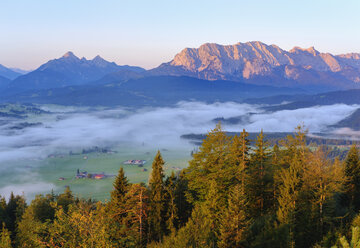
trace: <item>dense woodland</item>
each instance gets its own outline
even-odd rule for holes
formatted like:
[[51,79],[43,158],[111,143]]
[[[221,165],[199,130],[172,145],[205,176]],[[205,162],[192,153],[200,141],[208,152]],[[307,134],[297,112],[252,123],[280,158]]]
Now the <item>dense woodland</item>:
[[252,147],[245,129],[240,135],[228,136],[218,124],[206,137],[198,151],[194,153],[188,167],[179,173],[166,177],[163,170],[164,161],[159,151],[155,157],[148,185],[129,183],[121,167],[115,180],[111,198],[107,203],[75,198],[68,187],[63,194],[38,195],[28,206],[23,196],[11,196],[7,202],[3,197],[0,201],[0,219],[2,223],[0,247],[178,247],[321,247],[360,247],[360,171],[359,152],[354,144],[344,160],[333,159],[326,147],[320,146],[315,149],[309,149],[306,142],[306,133],[302,127],[298,127],[293,134],[270,147],[263,133],[259,134]]

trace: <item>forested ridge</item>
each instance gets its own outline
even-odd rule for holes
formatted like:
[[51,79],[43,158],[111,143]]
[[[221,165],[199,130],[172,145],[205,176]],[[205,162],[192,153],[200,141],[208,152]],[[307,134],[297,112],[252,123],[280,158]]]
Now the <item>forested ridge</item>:
[[23,196],[11,195],[9,199],[0,198],[0,219],[2,223],[0,239],[0,247],[178,247],[305,247],[360,247],[360,164],[359,154],[356,144],[352,146],[345,159],[333,158],[326,146],[319,146],[315,149],[310,149],[306,142],[306,131],[300,125],[293,134],[283,139],[273,146],[268,143],[262,131],[250,147],[249,134],[244,130],[238,135],[228,137],[219,124],[209,132],[199,149],[194,153],[188,167],[179,173],[165,176],[163,168],[165,163],[159,151],[155,156],[148,184],[135,184],[128,182],[122,167],[114,181],[110,200],[106,202],[98,202],[91,199],[78,199],[68,187],[62,194],[39,195],[28,205]]

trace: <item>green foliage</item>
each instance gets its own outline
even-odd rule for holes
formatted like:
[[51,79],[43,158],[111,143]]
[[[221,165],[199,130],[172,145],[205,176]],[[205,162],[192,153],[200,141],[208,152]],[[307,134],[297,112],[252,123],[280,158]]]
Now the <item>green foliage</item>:
[[356,248],[360,247],[360,227],[353,227],[352,230],[352,238],[350,242],[350,244],[348,241],[345,236],[341,237],[338,241],[339,245],[336,245],[332,247],[335,248]]
[[220,123],[218,124],[215,129],[210,131],[199,150],[199,151],[193,154],[193,159],[189,162],[189,166],[186,170],[186,178],[188,181],[189,190],[187,196],[188,200],[192,203],[200,202],[205,200],[207,193],[210,189],[209,182],[214,179],[221,189],[219,189],[219,193],[226,196],[226,188],[230,187],[235,181],[238,174],[235,169],[235,167],[230,165],[229,162],[230,157],[228,156],[229,152],[230,138],[222,131]]
[[256,141],[255,146],[254,152],[251,157],[249,165],[249,172],[247,188],[248,195],[249,201],[249,211],[252,218],[258,217],[263,215],[268,212],[273,205],[273,180],[269,149],[262,130]]
[[60,194],[57,199],[57,204],[63,208],[66,213],[70,204],[74,203],[74,199],[71,189],[70,191],[70,187],[66,187],[64,191],[64,193]]
[[165,193],[164,198],[166,213],[166,220],[167,218],[166,225],[166,229],[170,232],[175,232],[178,221],[178,211],[175,199],[176,199],[176,178],[174,172],[172,172],[171,176],[166,179],[165,184]]
[[[79,247],[212,247],[225,247],[301,247],[359,247],[359,216],[354,217],[357,210],[360,191],[360,171],[359,156],[356,147],[352,147],[344,163],[330,157],[327,149],[323,147],[312,147],[311,151],[306,145],[306,131],[299,125],[294,134],[270,148],[262,131],[257,138],[254,147],[250,147],[248,133],[244,130],[239,136],[229,137],[221,128],[220,123],[207,136],[198,152],[194,153],[188,168],[176,175],[172,173],[168,178],[164,176],[164,161],[159,151],[155,156],[148,185],[129,183],[121,167],[115,180],[110,202],[106,204],[89,200],[75,199],[69,187],[61,195],[36,196],[29,206],[26,206],[24,197],[12,194],[8,202],[0,196],[0,219],[3,224],[1,235],[1,247]],[[346,236],[350,236],[349,226],[352,226],[352,241],[348,242]]]
[[348,154],[345,161],[345,167],[344,169],[346,178],[345,189],[348,198],[349,204],[351,209],[356,212],[360,210],[360,162],[358,150],[357,151],[356,145],[353,145],[348,153]]
[[230,193],[228,200],[228,207],[224,208],[221,220],[220,221],[220,235],[219,239],[218,246],[223,248],[230,247],[246,247],[246,233],[249,226],[250,222],[246,214],[246,210],[248,206],[246,197],[244,189],[240,184],[236,184],[233,188]]
[[158,151],[154,159],[152,166],[152,170],[149,181],[150,198],[149,207],[149,239],[157,241],[161,240],[162,235],[165,229],[165,219],[164,214],[165,216],[164,201],[164,184],[163,180],[164,176],[163,167],[165,163],[161,155],[160,151]]
[[10,232],[5,228],[5,224],[3,222],[2,231],[1,229],[0,244],[0,248],[10,248],[12,247],[11,243]]
[[44,198],[42,195],[38,195],[31,203],[29,207],[26,209],[21,221],[18,224],[18,233],[16,241],[17,245],[23,247],[38,247],[43,245],[42,240],[44,240],[47,235],[47,229],[50,223],[54,220],[55,216],[55,200],[52,195],[48,195]]
[[123,198],[127,192],[128,188],[128,181],[126,177],[124,172],[123,167],[120,167],[118,174],[115,179],[114,183],[113,184],[114,189],[113,190],[111,193],[111,203],[116,206],[121,204],[123,200]]

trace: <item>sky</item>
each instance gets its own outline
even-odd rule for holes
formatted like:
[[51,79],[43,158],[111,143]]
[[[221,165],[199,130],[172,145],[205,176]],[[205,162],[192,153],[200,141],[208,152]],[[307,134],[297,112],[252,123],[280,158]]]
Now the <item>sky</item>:
[[9,67],[15,67],[23,69],[34,69],[51,59],[60,57],[68,51],[73,51],[77,56],[91,59],[97,55],[121,65],[127,64],[140,66],[149,69],[171,60],[176,54],[186,47],[198,47],[204,43],[232,44],[258,40],[268,44],[275,44],[287,50],[295,46],[306,47],[314,46],[319,51],[337,54],[352,52],[360,52],[360,0],[354,0],[197,0],[30,0],[0,0],[0,64]]

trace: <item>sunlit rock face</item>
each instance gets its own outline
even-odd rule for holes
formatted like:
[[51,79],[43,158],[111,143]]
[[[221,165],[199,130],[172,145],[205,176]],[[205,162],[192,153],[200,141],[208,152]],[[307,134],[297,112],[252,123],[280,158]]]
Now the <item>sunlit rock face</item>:
[[152,71],[156,74],[189,75],[209,80],[253,80],[254,83],[263,84],[267,84],[260,77],[274,78],[277,81],[269,80],[274,84],[284,85],[285,80],[291,80],[301,84],[326,84],[327,82],[318,79],[325,79],[331,82],[328,84],[340,89],[357,87],[360,80],[360,54],[355,53],[340,55],[333,55],[329,53],[322,53],[318,51],[313,47],[307,49],[296,47],[288,51],[282,49],[275,45],[268,45],[258,41],[239,43],[232,45],[222,45],[211,43],[202,44],[199,48],[186,48],[176,55],[172,61],[165,63]]

